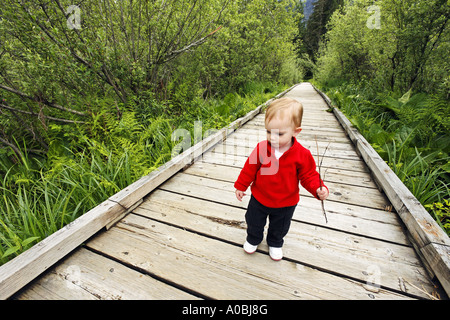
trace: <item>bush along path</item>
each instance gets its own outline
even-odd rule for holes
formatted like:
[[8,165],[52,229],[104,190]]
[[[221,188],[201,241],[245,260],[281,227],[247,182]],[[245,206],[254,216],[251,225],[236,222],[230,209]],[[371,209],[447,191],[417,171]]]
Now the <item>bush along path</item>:
[[450,105],[446,100],[435,95],[429,95],[422,93],[413,94],[409,91],[401,97],[396,97],[391,93],[381,94],[367,88],[349,84],[344,84],[336,87],[325,88],[326,93],[330,98],[349,119],[387,163],[390,167],[445,231],[450,234],[450,141]]

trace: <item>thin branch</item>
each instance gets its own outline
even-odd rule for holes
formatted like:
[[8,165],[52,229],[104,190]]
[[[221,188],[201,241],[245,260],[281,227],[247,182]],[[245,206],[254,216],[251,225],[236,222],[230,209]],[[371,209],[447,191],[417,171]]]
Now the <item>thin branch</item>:
[[175,58],[182,53],[187,51],[196,46],[198,46],[205,42],[207,39],[222,28],[222,25],[215,30],[210,33],[204,37],[193,42],[183,48],[179,50],[175,50],[173,51],[164,58],[166,58],[161,64],[165,63]]
[[164,31],[161,36],[162,43],[160,43],[158,35],[155,39],[157,48],[156,51],[157,51],[156,55],[154,59],[156,62],[156,64],[162,64],[159,62],[163,59],[164,54],[162,53],[167,51],[163,50],[164,45],[163,44],[167,38],[167,34],[169,29],[170,23],[173,19],[172,16],[174,13],[175,4],[174,6],[173,3],[168,14],[166,18],[166,22],[165,26]]
[[[19,159],[23,157],[23,155],[19,148],[13,144],[4,139],[0,137],[0,142],[12,148],[18,158]],[[40,154],[45,154],[45,151],[34,149],[28,149],[27,147],[27,151],[31,153]]]
[[[31,124],[27,124],[23,117],[18,114],[13,110],[8,110],[13,116],[16,120],[19,126],[22,126],[26,131],[30,132],[33,137],[33,139],[37,140],[40,144],[45,150],[48,150],[48,146],[45,142],[41,135],[33,129],[33,125]],[[2,113],[0,109],[0,114],[4,114]],[[30,106],[30,111],[32,111]],[[28,102],[27,105],[28,107]]]
[[71,113],[82,116],[87,116],[87,114],[79,111],[64,107],[59,105],[55,103],[52,103],[44,99],[40,99],[32,97],[18,90],[8,87],[4,85],[0,84],[0,88],[5,90],[16,94],[24,98],[37,102],[42,102],[47,105],[54,108]]
[[179,39],[181,34],[182,34],[185,25],[192,13],[197,3],[197,0],[195,0],[190,9],[184,20],[182,22],[178,29],[178,31],[172,38],[167,45],[166,50],[165,48],[164,52],[168,52],[171,47],[173,47],[174,44],[176,39]]
[[0,142],[12,148],[12,149],[16,155],[18,159],[22,158],[22,153],[15,145],[0,137]]
[[[320,190],[322,190],[323,185],[321,175],[321,168],[323,160],[323,158],[330,144],[329,142],[322,156],[322,159],[320,160],[319,148],[318,146],[317,137],[316,135],[315,139],[317,150],[317,160],[319,175]],[[326,223],[328,223],[326,212],[324,206],[324,200],[321,200],[321,204],[323,213],[325,218]]]
[[[66,13],[66,12],[64,8],[59,1],[60,0],[54,0],[58,6],[64,16],[66,20],[66,22],[69,17],[69,13]],[[75,28],[73,29],[78,36],[78,37],[83,44],[86,45],[86,43],[83,38],[82,38],[80,33],[77,28]]]
[[[400,277],[400,279],[407,283],[417,290],[418,290],[425,294],[432,300],[440,300],[440,297],[438,293],[433,294],[434,293],[428,293],[424,288],[422,289],[419,288],[406,279]],[[434,295],[436,294],[436,296]]]
[[24,114],[26,114],[36,116],[39,118],[43,117],[44,118],[55,121],[59,122],[68,123],[72,123],[83,124],[86,122],[82,121],[77,121],[62,119],[44,115],[29,111],[19,110],[21,109],[16,109],[0,103],[0,108],[2,108],[10,111],[17,112]]
[[[126,95],[124,90],[118,85],[116,81],[112,79],[109,71],[104,64],[101,71],[95,70],[94,66],[83,58],[77,54],[74,48],[70,46],[71,41],[67,33],[63,27],[62,30],[69,44],[68,48],[65,47],[63,43],[52,36],[51,34],[43,24],[39,22],[37,18],[33,17],[28,9],[22,1],[21,5],[28,14],[32,21],[36,23],[42,31],[46,33],[49,38],[58,45],[61,49],[69,49],[72,55],[77,61],[91,69],[104,81],[113,87],[114,90],[120,99],[125,103],[126,101]],[[85,43],[77,29],[74,29],[77,34],[80,38],[85,45]],[[61,10],[65,18],[68,18],[63,8]]]
[[228,5],[230,1],[231,0],[227,0],[224,4],[221,9],[218,13],[216,17],[209,22],[198,34],[200,35],[204,33],[209,27],[212,23],[213,21],[217,21],[220,17],[222,14],[222,13]]

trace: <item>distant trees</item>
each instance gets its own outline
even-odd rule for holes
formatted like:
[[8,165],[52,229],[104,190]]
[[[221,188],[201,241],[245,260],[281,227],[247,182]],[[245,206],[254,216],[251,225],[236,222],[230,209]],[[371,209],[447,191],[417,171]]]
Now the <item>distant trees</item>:
[[[297,55],[302,58],[306,77],[308,78],[312,77],[314,65],[316,63],[319,46],[322,43],[323,37],[327,31],[327,25],[330,18],[334,11],[342,6],[344,1],[342,0],[316,0],[313,5],[313,11],[308,20],[300,19],[298,21],[298,32],[294,40]],[[303,9],[303,5],[300,4],[301,10]]]
[[[450,8],[447,0],[387,0],[381,1],[355,0],[345,2],[344,6],[334,12],[330,19],[328,26],[328,31],[323,39],[321,48],[318,53],[316,78],[326,82],[338,79],[360,82],[367,81],[381,89],[388,89],[395,92],[404,93],[411,89],[424,92],[448,94],[450,90],[450,61],[448,57],[450,46],[450,30],[449,26]],[[378,20],[378,25],[374,23],[374,18]]]

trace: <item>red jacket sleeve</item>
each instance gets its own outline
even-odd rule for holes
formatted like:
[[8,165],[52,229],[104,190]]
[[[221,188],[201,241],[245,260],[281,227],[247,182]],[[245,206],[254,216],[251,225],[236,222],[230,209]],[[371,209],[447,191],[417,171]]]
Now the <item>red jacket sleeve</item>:
[[247,159],[243,168],[240,173],[238,178],[234,185],[235,189],[242,191],[246,191],[250,185],[256,178],[257,173],[261,166],[261,163],[259,155],[259,143]]
[[310,193],[316,198],[319,199],[317,195],[317,190],[320,186],[322,182],[322,187],[325,187],[328,191],[328,188],[324,184],[323,180],[320,179],[320,176],[316,169],[316,164],[314,159],[309,150],[304,154],[302,164],[298,171],[298,178],[302,186]]

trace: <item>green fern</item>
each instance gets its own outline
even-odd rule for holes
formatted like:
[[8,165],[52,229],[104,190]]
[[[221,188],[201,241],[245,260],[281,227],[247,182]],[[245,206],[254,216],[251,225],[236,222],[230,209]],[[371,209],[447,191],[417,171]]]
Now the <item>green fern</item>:
[[432,96],[422,93],[415,93],[409,91],[399,98],[390,93],[380,93],[372,92],[371,88],[367,86],[363,87],[347,83],[331,89],[327,93],[377,151],[421,203],[425,205],[441,202],[449,196],[450,182],[449,174],[450,170],[450,106],[449,101],[441,96]]

